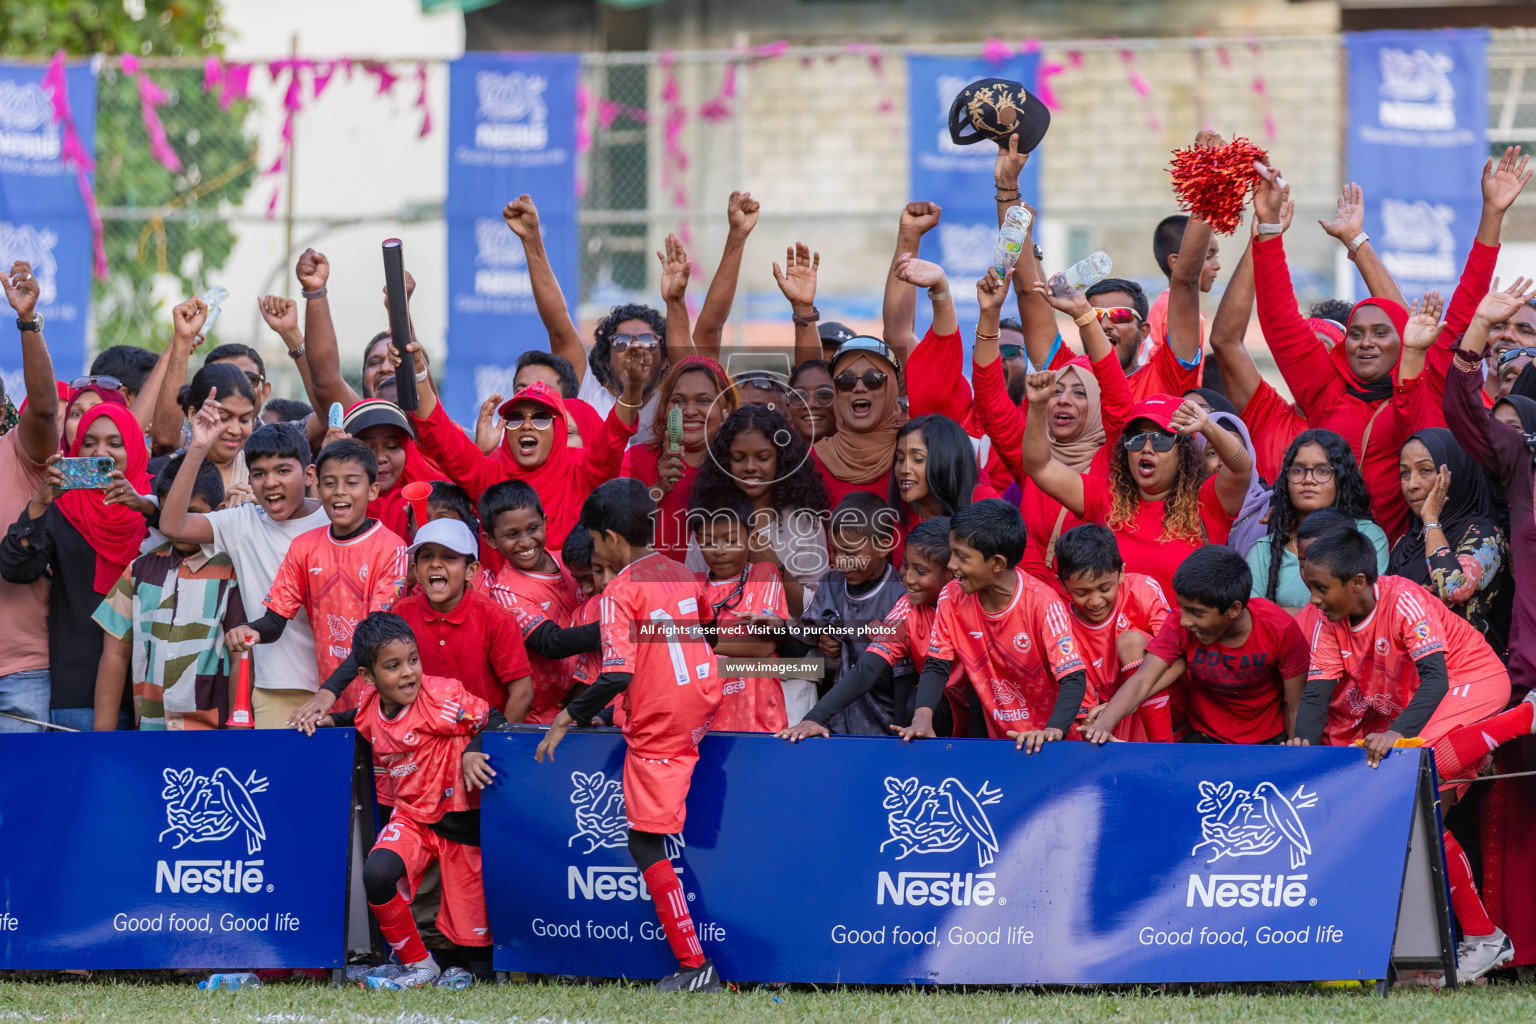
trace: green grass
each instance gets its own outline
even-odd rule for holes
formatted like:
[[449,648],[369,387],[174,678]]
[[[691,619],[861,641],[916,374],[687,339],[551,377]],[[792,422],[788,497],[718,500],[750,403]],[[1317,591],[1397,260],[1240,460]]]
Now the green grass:
[[624,1022],[834,1022],[875,1021],[893,1024],[1036,1022],[1043,1024],[1171,1022],[1382,1022],[1388,1024],[1536,1021],[1536,986],[1496,984],[1451,993],[1400,989],[1385,1001],[1365,989],[1324,991],[1257,985],[1197,992],[1125,991],[971,991],[756,989],[710,996],[660,995],[644,986],[519,984],[475,987],[466,991],[381,992],[288,983],[245,992],[204,993],[190,985],[157,985],[97,980],[89,983],[39,984],[0,982],[0,1022],[152,1021],[242,1024],[466,1024],[515,1021],[525,1024]]

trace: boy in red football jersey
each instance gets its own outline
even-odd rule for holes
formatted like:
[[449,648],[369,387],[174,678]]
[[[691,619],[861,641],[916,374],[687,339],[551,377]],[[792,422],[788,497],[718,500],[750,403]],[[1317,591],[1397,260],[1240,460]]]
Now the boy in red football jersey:
[[569,654],[545,648],[545,640],[538,636],[573,624],[571,616],[582,601],[575,580],[546,546],[546,517],[536,490],[523,480],[505,480],[486,489],[479,502],[482,532],[507,562],[492,580],[488,580],[490,595],[517,618],[530,658],[535,695],[526,720],[530,723],[551,723],[568,696],[570,666],[563,660]]
[[[354,626],[370,612],[390,610],[405,588],[405,542],[378,521],[367,517],[367,505],[378,497],[377,460],[372,450],[360,441],[344,438],[324,447],[316,461],[317,493],[331,526],[314,529],[295,538],[284,557],[264,602],[268,610],[261,618],[228,631],[225,643],[234,655],[257,644],[274,642],[301,608],[305,610],[315,634],[315,656],[319,677],[326,680],[350,654]],[[359,680],[351,683],[338,701],[339,711],[359,707],[366,685]]]
[[[748,541],[754,509],[750,498],[738,490],[724,502],[709,509],[693,508],[688,519],[709,572],[702,574],[707,599],[719,633],[714,648],[717,656],[763,660],[775,658],[777,643],[772,634],[781,633],[788,611],[782,578],[775,563],[749,561]],[[781,680],[773,677],[738,677],[722,679],[722,700],[711,728],[717,731],[778,732],[788,725]]]
[[1278,605],[1250,595],[1253,579],[1245,560],[1228,546],[1214,545],[1195,550],[1178,567],[1173,580],[1180,615],[1169,616],[1147,646],[1142,664],[1084,729],[1084,738],[1101,744],[1112,738],[1115,727],[1150,697],[1163,691],[1186,672],[1189,731],[1182,742],[1282,744],[1291,734],[1307,671],[1308,645],[1293,617]]
[[[1072,629],[1085,663],[1087,678],[1085,709],[1107,704],[1141,664],[1147,646],[1171,612],[1160,585],[1151,576],[1126,571],[1113,532],[1101,524],[1085,524],[1062,534],[1055,547],[1057,573],[1073,607]],[[1123,740],[1165,742],[1172,740],[1168,692],[1152,696],[1116,726],[1115,737]]]
[[482,771],[484,756],[464,762],[470,740],[490,721],[490,706],[456,681],[422,673],[416,639],[405,620],[391,613],[372,613],[357,625],[352,640],[360,675],[369,684],[359,708],[326,715],[304,730],[312,734],[314,727],[353,726],[371,744],[375,764],[387,771],[393,782],[395,808],[364,863],[363,882],[369,904],[388,943],[403,966],[386,965],[369,973],[368,987],[403,988],[431,984],[439,975],[439,967],[422,942],[408,903],[428,866],[436,860],[442,875],[442,902],[435,924],[455,944],[485,947],[491,943],[485,904],[479,840],[479,814],[465,783],[470,774],[481,787],[490,780]]
[[[711,961],[703,956],[676,872],[666,856],[664,836],[682,832],[691,777],[698,758],[698,744],[708,729],[722,698],[713,653],[698,627],[711,619],[703,584],[684,566],[653,551],[656,504],[643,483],[628,477],[601,484],[584,503],[579,524],[591,534],[595,555],[619,570],[601,597],[602,672],[597,681],[558,714],[535,754],[538,761],[552,761],[554,751],[571,725],[588,722],[618,694],[624,693],[626,755],[622,774],[630,851],[639,867],[680,970],[657,983],[665,991],[718,991],[722,983]],[[668,626],[670,639],[639,634],[643,628]]]
[[[939,594],[954,578],[948,567],[950,518],[938,515],[921,521],[909,532],[904,546],[901,580],[906,590],[883,620],[886,628],[802,721],[779,732],[778,737],[794,743],[807,738],[831,736],[831,732],[886,735],[891,729],[910,725],[914,712],[917,677],[927,660],[927,650]],[[968,735],[969,687],[958,668],[953,670],[945,701],[936,709],[934,729],[940,736]]]
[[1026,531],[1017,508],[1000,499],[982,499],[951,516],[951,571],[956,578],[939,596],[926,662],[921,673],[912,726],[895,730],[905,740],[935,736],[934,719],[956,661],[964,668],[985,720],[989,737],[1015,739],[1017,746],[1032,755],[1049,742],[1078,737],[1074,722],[1086,692],[1086,670],[1071,630],[1069,610],[1056,593],[1017,567],[1025,551]]
[[[1481,634],[1411,579],[1377,575],[1375,548],[1356,528],[1342,527],[1311,541],[1301,568],[1313,602],[1325,619],[1313,628],[1310,672],[1295,732],[1299,743],[1320,742],[1332,696],[1339,686],[1354,694],[1348,705],[1358,716],[1352,729],[1331,729],[1335,742],[1362,741],[1373,768],[1401,739],[1416,737],[1432,748],[1441,777],[1458,778],[1475,773],[1488,748],[1460,729],[1494,716],[1507,705],[1511,690],[1508,672]],[[1448,830],[1443,834],[1452,905],[1464,937],[1458,947],[1458,981],[1470,981],[1514,959],[1514,945],[1488,917],[1459,844]],[[1451,788],[1440,795],[1447,806],[1455,801],[1459,791]],[[1519,718],[1499,722],[1505,728]]]

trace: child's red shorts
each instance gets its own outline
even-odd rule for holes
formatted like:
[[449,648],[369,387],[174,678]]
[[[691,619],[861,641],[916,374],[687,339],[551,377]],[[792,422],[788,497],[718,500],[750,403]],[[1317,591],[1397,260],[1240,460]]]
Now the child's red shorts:
[[400,857],[406,868],[406,876],[401,882],[402,897],[412,899],[428,865],[435,859],[439,864],[441,877],[441,903],[436,922],[437,928],[453,942],[467,946],[486,946],[491,944],[483,886],[481,849],[446,839],[424,825],[396,812],[384,827],[375,843],[374,850],[390,850]]
[[627,750],[623,770],[623,785],[627,823],[630,829],[649,833],[674,834],[682,832],[686,813],[686,801],[694,768],[699,758],[696,751],[657,760],[639,756],[632,750]]

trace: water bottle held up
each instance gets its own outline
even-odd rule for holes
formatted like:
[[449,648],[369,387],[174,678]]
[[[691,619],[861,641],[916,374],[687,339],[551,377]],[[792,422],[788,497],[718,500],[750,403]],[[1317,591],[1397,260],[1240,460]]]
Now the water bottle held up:
[[1064,298],[1072,293],[1083,291],[1108,277],[1113,269],[1110,257],[1102,251],[1096,251],[1067,269],[1052,276],[1046,284],[1051,297]]
[[201,336],[205,338],[210,334],[222,311],[222,304],[228,297],[229,293],[223,286],[213,285],[204,292],[201,298],[208,308],[206,318],[201,331]]
[[1006,279],[1022,254],[1025,242],[1033,217],[1029,210],[1023,205],[1010,207],[999,230],[992,259],[992,266],[1000,278]]

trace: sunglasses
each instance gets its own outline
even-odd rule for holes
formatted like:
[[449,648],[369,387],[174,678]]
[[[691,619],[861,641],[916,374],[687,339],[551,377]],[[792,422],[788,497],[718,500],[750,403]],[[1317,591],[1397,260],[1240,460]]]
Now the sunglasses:
[[533,429],[541,431],[549,429],[555,418],[552,414],[546,413],[531,414],[525,413],[520,416],[515,415],[505,420],[505,429],[510,430],[520,429],[526,425],[530,425]]
[[75,390],[90,387],[97,387],[107,390],[118,391],[122,390],[122,383],[118,378],[108,375],[89,375],[75,378],[70,383],[70,389]]
[[1176,443],[1178,435],[1161,431],[1147,431],[1124,437],[1122,442],[1126,450],[1133,452],[1141,450],[1149,439],[1155,451],[1166,452],[1172,450]]
[[831,407],[835,394],[833,387],[818,387],[810,390],[795,389],[793,393],[808,405],[823,408]]
[[738,380],[739,386],[766,392],[783,393],[786,388],[778,382],[766,377],[750,377]]
[[1498,356],[1498,365],[1501,367],[1523,356],[1536,359],[1536,347],[1530,346],[1521,346],[1507,350]]
[[883,388],[888,378],[888,374],[880,370],[872,369],[858,376],[851,371],[844,371],[833,378],[834,384],[839,391],[852,392],[859,381],[863,382],[867,390],[876,391]]
[[645,333],[636,335],[626,334],[615,334],[611,336],[610,348],[613,353],[623,353],[632,345],[643,348],[653,348],[657,346],[659,340],[657,335],[653,333]]
[[1007,359],[1015,359],[1020,357],[1023,352],[1022,346],[1014,344],[999,344],[999,350],[1002,358]]
[[248,381],[254,390],[263,383],[265,379],[263,375],[249,371],[243,371]]
[[1108,322],[1115,325],[1138,324],[1143,320],[1134,308],[1127,307],[1106,307],[1096,309],[1095,314],[1100,323]]

